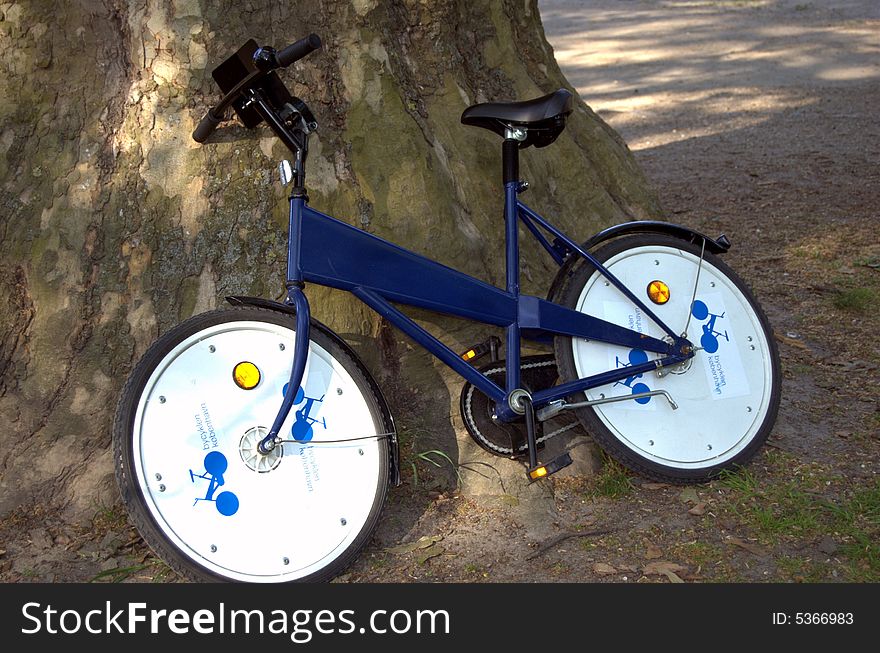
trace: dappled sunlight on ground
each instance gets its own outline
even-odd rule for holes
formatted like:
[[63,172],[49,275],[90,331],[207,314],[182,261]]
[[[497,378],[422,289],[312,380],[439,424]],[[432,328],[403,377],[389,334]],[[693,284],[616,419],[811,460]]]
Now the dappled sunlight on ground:
[[[746,87],[729,87],[721,91],[716,89],[682,90],[675,94],[674,104],[670,98],[653,95],[640,95],[605,102],[601,108],[592,107],[617,129],[629,135],[627,142],[631,150],[638,151],[665,145],[686,139],[710,136],[758,125],[768,120],[775,113],[804,107],[815,103],[816,99],[788,92],[784,89],[758,89]],[[664,129],[647,129],[645,117],[647,112],[664,115]]]
[[[787,93],[784,88],[791,85],[834,86],[880,80],[880,5],[865,18],[864,2],[842,0],[831,5],[780,0],[761,2],[701,2],[545,0],[538,3],[559,64],[585,101],[624,135],[633,151],[690,137],[711,134],[761,123],[780,111],[795,109],[813,102],[801,93]],[[688,115],[697,119],[665,133],[651,133],[637,126],[645,117],[645,112],[669,112],[666,124],[675,124],[674,112],[689,104]],[[737,106],[748,110],[732,111],[728,97],[735,97]]]

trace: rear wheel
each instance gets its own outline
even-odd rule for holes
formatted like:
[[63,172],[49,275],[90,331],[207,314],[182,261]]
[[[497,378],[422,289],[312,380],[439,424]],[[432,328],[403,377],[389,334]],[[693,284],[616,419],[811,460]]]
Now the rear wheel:
[[282,400],[289,377],[296,335],[292,315],[258,308],[246,307],[213,311],[193,317],[163,335],[149,349],[131,374],[119,401],[113,433],[117,481],[132,520],[148,544],[173,568],[193,580],[263,582],[324,581],[341,572],[365,546],[376,527],[389,482],[389,447],[390,417],[362,367],[328,329],[312,324],[306,374],[280,434],[286,441],[266,456],[256,446],[267,433]]
[[[689,340],[703,349],[679,367],[637,375],[585,392],[588,400],[666,390],[678,405],[677,411],[660,395],[577,409],[575,413],[603,449],[621,463],[646,476],[675,482],[695,482],[710,479],[722,470],[751,460],[770,433],[778,411],[781,383],[779,357],[768,320],[747,285],[717,257],[706,251],[701,262],[700,247],[674,238],[652,234],[623,237],[602,247],[593,255],[678,334],[686,329]],[[662,339],[664,332],[627,299],[586,260],[576,267],[559,296],[560,304]],[[658,358],[657,354],[598,342],[558,336],[554,345],[562,382]],[[647,289],[657,280],[669,287],[669,300],[660,305],[650,302]],[[699,285],[693,294],[699,268]]]

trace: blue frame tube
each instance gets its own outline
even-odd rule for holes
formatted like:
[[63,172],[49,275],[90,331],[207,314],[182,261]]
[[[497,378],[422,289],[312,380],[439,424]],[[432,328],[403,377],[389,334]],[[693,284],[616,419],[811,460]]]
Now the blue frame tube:
[[587,260],[626,297],[638,307],[678,343],[685,341],[671,329],[649,308],[627,288],[606,268],[588,252],[523,203],[517,200],[517,210],[536,222],[544,229],[558,238],[579,255]]
[[302,283],[303,279],[301,260],[302,226],[302,218],[306,203],[306,196],[294,194],[289,199],[290,204],[289,215],[289,236],[287,270],[287,282]]
[[[541,390],[532,393],[532,401],[535,408],[543,407],[551,402],[579,392],[591,389],[620,380],[625,377],[618,372],[621,370],[610,370],[605,372]],[[688,357],[674,355],[665,358],[653,360],[644,363],[623,368],[628,372],[627,377],[655,371],[659,365],[665,366],[683,362]]]
[[[507,395],[504,390],[453,351],[400,311],[375,292],[365,288],[358,287],[350,291],[359,299],[406,334],[497,403],[503,402]],[[633,374],[631,368],[626,368],[627,373],[620,378]]]
[[633,349],[639,349],[668,355],[676,353],[674,347],[668,343],[658,339],[584,313],[577,312],[562,306],[533,296],[521,295],[519,299],[519,310],[518,321],[520,328],[535,330],[579,338],[583,337]]
[[[506,236],[506,279],[507,291],[518,304],[520,295],[519,276],[518,214],[517,209],[517,192],[519,185],[519,181],[510,181],[505,184],[505,198],[504,213]],[[514,390],[520,387],[520,326],[518,317],[506,329],[506,340],[505,362],[506,372],[506,386],[508,394]]]
[[544,235],[524,213],[519,213],[519,217],[523,223],[536,240],[540,243],[552,258],[557,265],[562,266],[566,260],[562,250],[548,241]]

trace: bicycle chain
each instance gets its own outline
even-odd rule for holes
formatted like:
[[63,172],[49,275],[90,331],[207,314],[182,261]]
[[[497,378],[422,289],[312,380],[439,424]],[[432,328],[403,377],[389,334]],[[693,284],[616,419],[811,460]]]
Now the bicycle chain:
[[[513,448],[500,446],[488,439],[478,428],[472,409],[472,401],[473,393],[478,390],[469,383],[466,388],[467,393],[463,403],[464,413],[463,418],[466,425],[471,425],[468,431],[471,436],[478,440],[479,444],[502,456],[519,455],[527,451],[527,445],[522,445],[515,453]],[[576,420],[571,423],[549,433],[545,433],[535,442],[539,444],[544,443],[552,438],[579,426],[580,422]],[[555,359],[521,364],[521,369],[530,369],[538,367],[547,367],[556,365]],[[480,370],[485,376],[506,371],[506,366],[502,365],[494,368]]]

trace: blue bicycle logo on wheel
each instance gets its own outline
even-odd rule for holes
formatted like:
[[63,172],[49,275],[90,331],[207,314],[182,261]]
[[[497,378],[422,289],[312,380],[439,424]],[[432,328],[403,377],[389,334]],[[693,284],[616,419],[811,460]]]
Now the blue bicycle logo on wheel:
[[725,317],[725,313],[717,314],[712,314],[709,310],[708,306],[701,300],[694,300],[691,313],[698,320],[709,320],[702,327],[703,334],[700,341],[701,345],[706,352],[711,353],[715,353],[719,348],[719,336],[729,342],[729,337],[726,329],[723,333],[715,330],[716,321]]
[[[313,424],[321,424],[326,431],[326,418],[319,419],[310,416],[311,411],[316,403],[322,403],[324,399],[324,394],[319,398],[306,397],[303,387],[299,387],[294,399],[294,405],[298,405],[304,401],[303,407],[295,412],[295,421],[291,432],[294,439],[298,442],[306,442],[311,440],[314,432]],[[282,394],[286,395],[289,384],[285,384],[282,390]]]
[[[643,374],[641,373],[628,377],[624,380],[620,380],[614,383],[614,385],[624,385],[630,388],[633,395],[651,392],[650,388],[644,383],[635,383],[636,380],[642,378]],[[648,356],[645,351],[638,349],[632,349],[628,355],[628,363],[623,363],[616,355],[616,368],[628,367],[648,362]],[[645,405],[651,400],[651,396],[636,398],[634,401],[639,404]]]
[[217,510],[221,515],[232,516],[238,511],[239,505],[238,497],[230,491],[224,491],[214,496],[217,489],[225,484],[223,474],[228,467],[228,462],[225,456],[218,451],[211,451],[205,456],[204,461],[205,472],[201,474],[194,473],[192,469],[189,470],[192,482],[195,483],[197,478],[208,480],[208,486],[204,497],[195,498],[194,507],[200,501],[207,501],[214,502]]

